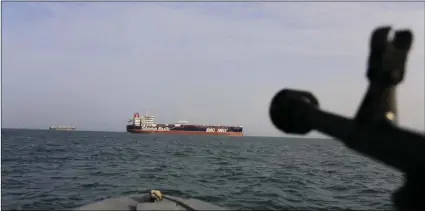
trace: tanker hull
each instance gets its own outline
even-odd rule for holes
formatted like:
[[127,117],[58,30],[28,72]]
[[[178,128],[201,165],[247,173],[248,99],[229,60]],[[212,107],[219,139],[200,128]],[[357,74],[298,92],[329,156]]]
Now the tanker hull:
[[243,136],[243,126],[211,125],[189,124],[187,121],[179,121],[175,123],[169,124],[155,124],[155,117],[147,115],[141,116],[137,113],[135,113],[126,128],[126,131],[130,133],[151,134],[169,134],[192,135],[205,135],[238,136]]
[[157,125],[156,127],[146,127],[142,126],[128,125],[127,128],[127,132],[132,133],[149,134],[153,134],[188,135],[201,135],[224,136],[243,136],[242,127],[226,127],[220,126],[210,127],[194,125],[174,126]]

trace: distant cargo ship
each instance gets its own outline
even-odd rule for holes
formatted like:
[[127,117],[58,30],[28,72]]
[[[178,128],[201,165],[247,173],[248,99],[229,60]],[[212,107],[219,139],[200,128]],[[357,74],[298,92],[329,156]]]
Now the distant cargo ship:
[[203,135],[213,135],[236,136],[243,136],[243,126],[210,125],[190,124],[186,121],[179,121],[175,123],[169,124],[155,124],[154,119],[155,121],[155,116],[150,116],[146,113],[144,116],[140,116],[138,112],[133,115],[133,118],[128,121],[129,123],[126,128],[127,132],[134,133],[153,134],[157,133],[164,134],[173,134],[196,135],[194,134]]
[[50,125],[49,130],[60,131],[72,131],[76,130],[76,127],[72,126],[51,126]]

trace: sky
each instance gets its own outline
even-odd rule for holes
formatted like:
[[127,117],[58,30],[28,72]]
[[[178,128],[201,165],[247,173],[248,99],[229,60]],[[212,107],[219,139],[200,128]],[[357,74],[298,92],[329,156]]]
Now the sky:
[[[414,43],[408,59],[406,76],[398,91],[400,125],[425,132],[424,77],[424,3],[221,3],[76,3],[40,2],[34,3],[8,2],[2,4],[2,128],[30,128],[45,129],[52,125],[74,125],[80,130],[125,131],[125,125],[134,112],[148,112],[156,117],[156,123],[169,123],[181,120],[203,124],[242,124],[246,135],[271,136],[285,135],[272,126],[268,113],[271,98],[282,88],[310,90],[319,100],[321,108],[349,117],[354,116],[367,86],[365,72],[370,33],[378,26],[391,25],[396,28],[410,28],[414,34]],[[311,132],[312,137],[320,135]]]

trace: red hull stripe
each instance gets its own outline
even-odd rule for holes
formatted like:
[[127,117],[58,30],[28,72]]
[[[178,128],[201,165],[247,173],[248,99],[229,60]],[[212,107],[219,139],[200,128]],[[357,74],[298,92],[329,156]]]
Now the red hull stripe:
[[134,129],[130,129],[132,130],[128,130],[128,132],[133,133],[152,134],[176,134],[193,135],[197,134],[202,135],[212,135],[235,136],[243,136],[243,133],[241,132],[208,132],[190,131],[149,131]]

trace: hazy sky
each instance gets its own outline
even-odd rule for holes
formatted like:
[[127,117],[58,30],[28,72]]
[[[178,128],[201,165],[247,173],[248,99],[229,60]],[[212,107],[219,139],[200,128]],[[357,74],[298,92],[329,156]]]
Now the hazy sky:
[[365,70],[370,34],[375,27],[385,24],[413,29],[415,38],[414,45],[409,58],[407,76],[399,91],[400,123],[404,126],[424,131],[424,3],[151,3],[3,3],[2,38],[2,127],[33,128],[46,128],[52,125],[73,125],[82,130],[105,130],[124,131],[127,120],[137,111],[142,113],[146,110],[157,117],[157,122],[169,123],[179,120],[186,120],[192,123],[243,124],[247,135],[282,135],[272,125],[268,116],[268,109],[271,98],[280,89],[286,87],[310,90],[318,97],[322,108],[347,116],[353,116],[366,88]]

